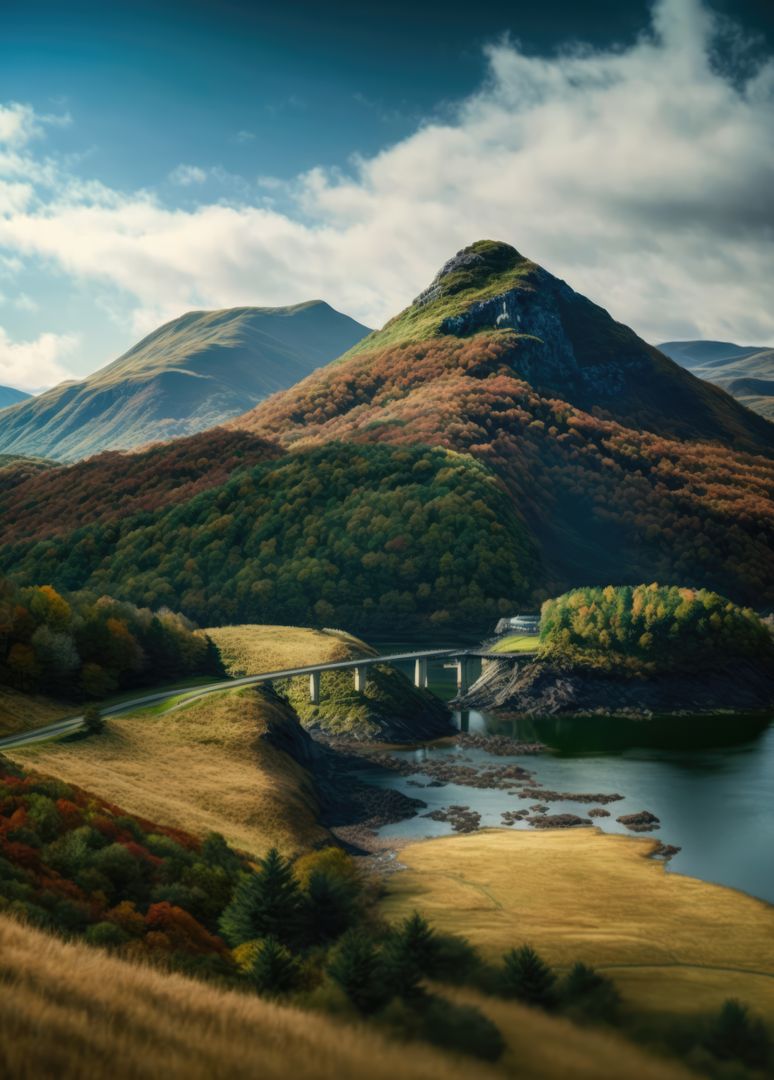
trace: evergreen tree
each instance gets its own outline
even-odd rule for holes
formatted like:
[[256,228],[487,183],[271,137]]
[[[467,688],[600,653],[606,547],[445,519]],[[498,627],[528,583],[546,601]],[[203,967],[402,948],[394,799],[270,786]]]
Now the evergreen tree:
[[400,928],[397,937],[403,951],[414,958],[420,970],[427,975],[433,975],[435,962],[439,954],[439,942],[437,936],[427,921],[416,910],[412,915],[405,919]]
[[314,942],[323,942],[336,939],[353,924],[356,912],[356,900],[353,888],[343,881],[321,871],[315,870],[310,875],[307,886],[305,908],[305,920],[309,939]]
[[386,982],[382,963],[378,951],[362,931],[354,930],[344,935],[334,952],[327,969],[329,974],[342,988],[359,1011],[366,1014],[374,1012],[388,1000],[390,992]]
[[724,1002],[719,1012],[713,1019],[704,1045],[715,1057],[726,1060],[738,1060],[751,1068],[762,1068],[767,1064],[770,1052],[770,1038],[764,1025],[760,1020],[750,1017],[747,1006],[735,999],[729,999]]
[[299,935],[302,896],[289,861],[281,856],[275,847],[260,862],[260,869],[254,873],[242,875],[235,890],[231,901],[222,914],[219,925],[221,934],[234,947],[246,941],[273,935],[284,943],[293,943]]
[[564,981],[562,988],[562,998],[571,1010],[578,1010],[588,1017],[602,1020],[615,1021],[619,1010],[620,997],[616,988],[612,981],[585,964],[578,962],[572,968]]
[[296,988],[299,980],[299,970],[297,961],[286,947],[281,944],[275,937],[270,936],[262,940],[248,973],[249,980],[259,993],[270,996],[285,994]]
[[504,956],[503,985],[506,993],[527,1004],[547,1008],[552,1007],[555,1002],[554,986],[556,977],[552,970],[528,944],[512,950]]
[[106,725],[105,720],[97,706],[93,705],[88,705],[84,711],[83,716],[83,725],[85,730],[91,735],[103,733]]

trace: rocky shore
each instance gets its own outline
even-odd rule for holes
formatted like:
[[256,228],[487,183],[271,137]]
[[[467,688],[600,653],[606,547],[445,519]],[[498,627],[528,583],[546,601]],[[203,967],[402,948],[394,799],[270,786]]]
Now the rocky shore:
[[604,715],[646,719],[658,715],[692,716],[728,712],[752,713],[774,707],[774,671],[752,661],[730,659],[710,670],[687,672],[663,672],[645,676],[576,667],[552,660],[538,660],[522,666],[508,661],[488,661],[481,676],[465,695],[454,701],[457,707],[500,711],[521,716],[583,716]]

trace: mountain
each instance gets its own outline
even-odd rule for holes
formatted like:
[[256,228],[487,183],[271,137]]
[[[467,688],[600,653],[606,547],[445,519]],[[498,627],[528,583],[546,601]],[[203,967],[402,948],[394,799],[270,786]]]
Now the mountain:
[[725,342],[699,340],[666,342],[658,346],[661,351],[699,377],[725,389],[746,406],[774,421],[774,348],[763,346],[740,346]]
[[476,633],[487,623],[579,584],[625,584],[636,580],[710,587],[740,603],[774,605],[774,425],[746,409],[722,390],[698,379],[508,245],[485,240],[456,255],[409,308],[335,361],[217,430],[129,456],[112,452],[66,468],[48,469],[0,494],[0,572],[73,590],[84,587],[155,607],[167,604],[204,624],[256,622],[344,625],[353,630]]
[[241,413],[274,392],[288,387],[351,346],[369,331],[320,300],[285,308],[239,308],[207,312],[190,312],[157,329],[114,362],[80,382],[67,382],[0,414],[0,452],[74,460],[107,449],[130,448],[150,442],[191,434],[214,426]]
[[23,391],[10,387],[4,386],[0,386],[0,410],[23,401],[31,398],[31,395]]

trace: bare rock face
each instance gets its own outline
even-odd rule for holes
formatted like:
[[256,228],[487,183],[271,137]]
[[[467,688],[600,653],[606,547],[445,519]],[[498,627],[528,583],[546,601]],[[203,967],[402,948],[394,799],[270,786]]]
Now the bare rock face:
[[651,831],[660,828],[660,819],[650,812],[646,810],[641,811],[633,814],[619,816],[616,820],[620,823],[623,824],[632,831],[641,832]]

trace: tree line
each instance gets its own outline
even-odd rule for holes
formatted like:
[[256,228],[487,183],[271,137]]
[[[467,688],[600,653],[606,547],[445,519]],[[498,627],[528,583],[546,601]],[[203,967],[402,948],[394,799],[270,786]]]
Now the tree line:
[[213,642],[184,617],[164,608],[154,611],[103,595],[82,592],[67,597],[50,585],[20,587],[6,578],[0,578],[0,682],[26,692],[40,692],[70,699],[101,698],[115,690],[197,674],[225,674]]

